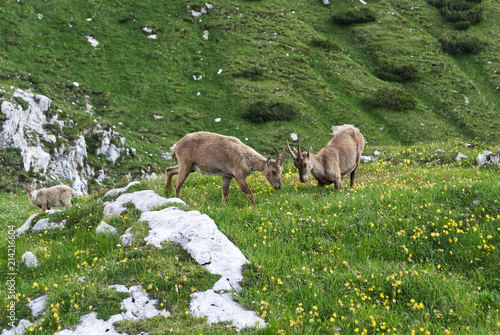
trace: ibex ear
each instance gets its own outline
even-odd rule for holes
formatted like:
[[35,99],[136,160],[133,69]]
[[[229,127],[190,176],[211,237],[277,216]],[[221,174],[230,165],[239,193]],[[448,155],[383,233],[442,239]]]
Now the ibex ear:
[[270,154],[267,159],[267,164],[269,167],[271,159],[271,158]]
[[311,155],[313,151],[312,146],[310,146],[309,153],[309,155]]

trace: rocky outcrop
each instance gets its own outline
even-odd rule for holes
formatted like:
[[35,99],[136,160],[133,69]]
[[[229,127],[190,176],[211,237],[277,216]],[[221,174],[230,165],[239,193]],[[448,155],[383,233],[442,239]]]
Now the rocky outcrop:
[[[75,131],[81,135],[65,136],[66,128],[81,127],[63,111],[51,107],[52,101],[48,97],[27,92],[16,88],[11,92],[1,90],[7,98],[2,98],[0,121],[0,148],[17,148],[21,150],[22,166],[26,172],[31,171],[66,184],[68,180],[72,181],[72,188],[81,194],[87,194],[89,181],[96,178],[96,172],[87,162],[88,153],[86,139],[83,128]],[[91,130],[84,130],[98,135],[93,138],[97,138],[98,142],[95,154],[103,154],[107,160],[113,164],[124,154],[133,154],[135,150],[125,147],[125,138],[112,128],[105,129],[99,123]],[[101,177],[106,178],[105,174],[100,170],[97,174]]]
[[1,111],[6,117],[0,132],[0,148],[20,148],[24,170],[38,172],[55,176],[59,179],[72,180],[74,189],[82,193],[87,193],[87,180],[93,176],[93,170],[85,163],[87,155],[85,139],[83,134],[73,141],[60,141],[56,135],[63,133],[63,127],[71,127],[73,123],[72,119],[60,120],[59,118],[63,111],[51,109],[51,100],[44,96],[31,93],[16,89],[11,98],[2,102]]

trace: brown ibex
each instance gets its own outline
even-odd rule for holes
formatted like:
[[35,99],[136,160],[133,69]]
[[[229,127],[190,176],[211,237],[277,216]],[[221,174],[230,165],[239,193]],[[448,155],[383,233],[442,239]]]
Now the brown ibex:
[[299,172],[300,181],[306,183],[310,172],[318,182],[318,186],[323,189],[325,185],[329,185],[333,183],[336,189],[340,190],[342,186],[343,178],[350,173],[350,185],[354,187],[355,176],[355,172],[360,163],[360,158],[366,142],[364,136],[360,133],[358,129],[351,125],[333,126],[334,136],[327,145],[316,154],[312,154],[312,147],[306,152],[301,152],[300,145],[300,137],[298,144],[298,149],[291,149],[287,141],[288,149],[294,160],[294,165],[298,168]]
[[230,184],[232,179],[236,179],[240,188],[247,196],[251,203],[255,205],[254,196],[247,182],[246,178],[254,171],[262,171],[269,182],[276,190],[281,189],[281,176],[285,150],[284,145],[281,155],[275,146],[276,160],[271,159],[271,155],[266,159],[256,151],[236,138],[208,132],[197,132],[186,135],[172,146],[173,155],[180,164],[166,169],[166,188],[170,189],[172,185],[172,176],[179,174],[175,186],[175,196],[178,197],[183,184],[190,173],[196,171],[207,175],[223,175],[223,201],[225,201],[229,193]]
[[64,206],[64,207],[71,206],[71,201],[72,197],[76,195],[76,191],[70,187],[65,185],[59,185],[47,188],[43,188],[39,190],[35,190],[33,184],[25,187],[29,199],[32,203],[40,208],[45,212],[47,209],[51,209],[51,207]]

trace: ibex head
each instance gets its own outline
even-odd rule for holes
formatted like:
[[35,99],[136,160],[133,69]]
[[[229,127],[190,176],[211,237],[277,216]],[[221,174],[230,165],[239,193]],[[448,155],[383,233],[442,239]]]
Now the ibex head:
[[301,153],[300,142],[300,137],[298,140],[298,150],[294,148],[292,152],[287,139],[287,143],[288,149],[294,161],[294,166],[298,169],[299,173],[299,178],[302,183],[308,182],[308,177],[312,169],[313,165],[311,158],[312,151],[312,147],[310,147],[309,151]]
[[281,180],[281,176],[283,167],[283,163],[285,154],[284,144],[282,150],[282,154],[279,153],[277,148],[273,145],[276,155],[276,160],[271,159],[271,155],[268,156],[266,166],[263,172],[266,178],[269,182],[274,188],[276,190],[280,190],[282,186]]

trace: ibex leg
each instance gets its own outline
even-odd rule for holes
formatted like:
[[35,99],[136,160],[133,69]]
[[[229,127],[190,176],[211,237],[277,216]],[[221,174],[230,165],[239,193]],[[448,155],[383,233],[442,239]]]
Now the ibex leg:
[[188,169],[178,169],[178,177],[175,186],[175,196],[178,197],[179,197],[180,193],[180,190],[183,184],[190,173],[191,171]]
[[178,174],[179,167],[178,165],[176,166],[167,168],[166,173],[166,186],[165,184],[166,189],[171,189],[172,187],[172,177],[177,174]]
[[352,172],[350,174],[350,186],[353,187],[355,182],[355,172],[357,168],[357,165]]
[[237,178],[238,183],[240,188],[247,196],[250,201],[253,205],[256,205],[256,203],[254,199],[254,196],[245,178]]
[[223,198],[222,200],[224,203],[229,193],[231,180],[232,180],[232,177],[223,176]]

